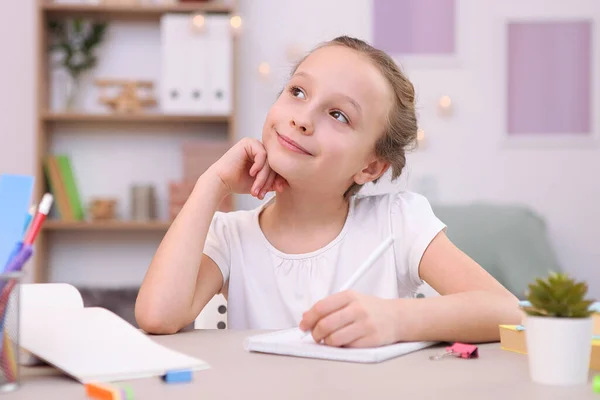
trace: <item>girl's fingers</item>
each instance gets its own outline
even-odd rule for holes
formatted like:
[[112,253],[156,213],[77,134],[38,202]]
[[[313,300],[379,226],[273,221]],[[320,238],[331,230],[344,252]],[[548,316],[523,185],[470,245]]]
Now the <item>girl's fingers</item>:
[[[375,336],[371,335],[363,335],[357,339],[344,345],[345,347],[352,348],[357,348],[374,347],[379,345],[377,341]],[[358,325],[360,324],[356,324],[354,325]]]
[[[299,328],[304,331],[312,330],[314,334],[314,331],[319,322],[329,315],[343,309],[352,303],[356,299],[353,291],[342,291],[326,297],[320,300],[316,303],[307,311],[303,315],[299,325]],[[325,337],[330,333],[330,329],[323,329],[321,339]]]
[[265,166],[267,157],[266,151],[262,148],[252,148],[247,150],[248,156],[251,161],[253,161],[253,164],[249,171],[250,176],[254,177],[261,169]]
[[361,321],[352,323],[341,328],[332,333],[328,336],[323,339],[325,344],[331,346],[340,347],[350,345],[360,345],[360,340],[364,338],[366,332]]
[[250,193],[254,196],[258,197],[260,193],[260,192],[268,178],[271,171],[270,167],[269,167],[268,163],[265,163],[260,171],[256,174],[256,178],[254,183],[252,187],[252,192]]
[[275,171],[271,170],[268,177],[266,182],[263,187],[260,193],[260,197],[264,197],[265,194],[273,190],[273,188],[272,188],[274,180],[276,176],[277,175]]
[[[315,341],[318,343],[322,340],[324,340],[333,335],[340,330],[341,330],[350,325],[355,324],[358,318],[353,309],[354,307],[346,306],[320,319],[313,328],[311,333]],[[349,342],[357,339],[359,337],[354,337]],[[338,346],[345,344],[341,342]]]

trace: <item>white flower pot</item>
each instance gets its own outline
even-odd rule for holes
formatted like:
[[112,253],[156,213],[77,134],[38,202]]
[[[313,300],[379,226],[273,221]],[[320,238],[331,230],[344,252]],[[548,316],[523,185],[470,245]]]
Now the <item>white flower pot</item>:
[[549,385],[558,385],[562,386],[586,384],[589,376],[589,368],[592,346],[593,322],[592,318],[556,318],[527,316],[525,323],[526,342],[528,356],[530,377],[534,383]]

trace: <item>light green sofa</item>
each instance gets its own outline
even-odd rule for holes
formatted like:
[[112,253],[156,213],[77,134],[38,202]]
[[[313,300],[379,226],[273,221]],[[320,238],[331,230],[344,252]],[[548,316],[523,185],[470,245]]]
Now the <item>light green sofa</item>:
[[549,271],[561,271],[562,269],[557,260],[553,249],[549,241],[544,219],[529,208],[517,205],[498,205],[479,203],[464,205],[432,205],[434,212],[447,226],[447,235],[459,248],[475,260],[519,299],[523,299],[528,284],[538,277],[546,276]]

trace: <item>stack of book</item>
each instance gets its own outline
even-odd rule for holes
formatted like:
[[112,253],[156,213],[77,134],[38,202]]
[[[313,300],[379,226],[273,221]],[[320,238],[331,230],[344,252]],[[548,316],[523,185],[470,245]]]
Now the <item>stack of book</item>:
[[55,208],[61,220],[72,221],[81,221],[85,219],[85,212],[77,185],[77,181],[72,166],[69,156],[61,154],[47,156],[44,161],[44,167],[49,188],[55,199]]

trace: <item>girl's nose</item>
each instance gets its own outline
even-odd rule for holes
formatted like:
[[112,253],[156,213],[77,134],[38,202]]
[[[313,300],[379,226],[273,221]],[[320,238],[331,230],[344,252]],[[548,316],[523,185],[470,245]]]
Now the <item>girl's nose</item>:
[[311,122],[306,118],[302,119],[298,118],[292,118],[290,121],[290,126],[295,129],[297,130],[304,135],[312,135],[313,133],[313,126]]

